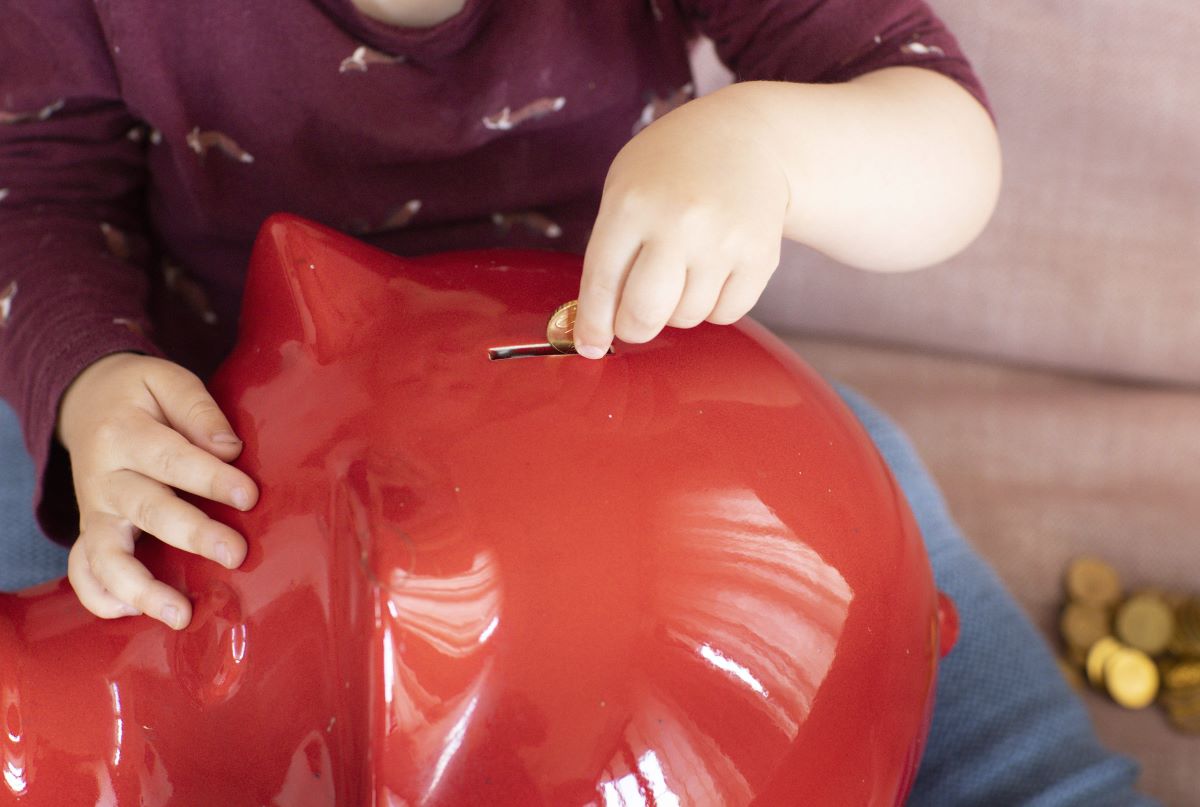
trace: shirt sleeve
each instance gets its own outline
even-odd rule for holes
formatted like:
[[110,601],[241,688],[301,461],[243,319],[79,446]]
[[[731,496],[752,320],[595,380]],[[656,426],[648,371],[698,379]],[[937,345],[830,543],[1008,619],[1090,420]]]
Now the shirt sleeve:
[[736,80],[768,80],[810,83],[839,83],[890,66],[914,66],[934,70],[958,82],[991,113],[986,94],[954,37],[926,3],[919,0],[680,0],[684,12],[698,29],[712,40],[722,61],[734,72]]
[[124,107],[93,3],[76,0],[40,0],[34,4],[0,0],[0,393],[16,410],[37,474],[34,506],[42,530],[66,545],[77,536],[78,520],[67,455],[53,437],[61,393],[81,370],[104,355],[123,350],[162,356],[150,337],[146,312],[148,250],[143,227],[144,150],[147,133]]

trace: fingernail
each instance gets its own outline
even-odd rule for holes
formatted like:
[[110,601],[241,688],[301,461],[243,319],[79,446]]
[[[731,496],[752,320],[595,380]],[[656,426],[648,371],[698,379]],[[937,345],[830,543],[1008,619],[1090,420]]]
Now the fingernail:
[[175,606],[167,605],[162,608],[161,613],[161,617],[163,621],[173,628],[177,628],[179,624],[179,611]]
[[227,544],[223,542],[216,543],[214,554],[219,563],[230,569],[233,565],[231,552]]
[[231,494],[231,498],[235,506],[241,510],[246,510],[249,506],[250,499],[249,494],[245,489],[240,487],[234,489]]
[[133,606],[127,605],[123,605],[120,612],[120,616],[133,616],[140,615],[141,611]]
[[212,435],[210,439],[212,442],[220,444],[238,444],[243,442],[231,432],[227,431],[222,431]]
[[589,345],[582,345],[578,344],[575,346],[578,353],[588,359],[598,359],[604,356],[607,351],[600,347]]

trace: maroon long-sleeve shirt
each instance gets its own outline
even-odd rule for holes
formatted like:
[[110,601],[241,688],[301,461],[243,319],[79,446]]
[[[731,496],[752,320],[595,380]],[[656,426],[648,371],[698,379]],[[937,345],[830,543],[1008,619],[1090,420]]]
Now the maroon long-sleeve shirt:
[[463,11],[431,29],[404,29],[372,21],[344,0],[162,2],[158,0],[0,0],[0,392],[17,410],[39,476],[35,504],[43,530],[65,544],[76,536],[77,520],[67,458],[53,436],[58,401],[66,386],[86,366],[107,353],[128,350],[166,356],[206,376],[233,342],[244,270],[256,228],[270,212],[289,211],[341,228],[400,254],[501,245],[583,251],[610,160],[642,126],[692,96],[686,42],[697,33],[708,34],[738,78],[837,83],[889,65],[920,65],[953,77],[983,101],[982,91],[949,32],[919,0],[507,0],[467,0]]

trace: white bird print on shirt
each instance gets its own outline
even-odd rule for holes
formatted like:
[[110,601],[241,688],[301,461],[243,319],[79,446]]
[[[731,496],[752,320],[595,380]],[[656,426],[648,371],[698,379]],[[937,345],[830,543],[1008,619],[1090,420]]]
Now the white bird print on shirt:
[[344,59],[339,65],[339,73],[354,72],[366,72],[371,64],[395,64],[405,62],[404,55],[393,56],[363,45],[355,49],[351,56]]
[[553,112],[557,112],[565,106],[566,101],[565,97],[546,97],[538,99],[518,109],[514,112],[507,105],[499,112],[484,117],[482,121],[485,127],[490,130],[496,130],[507,131],[528,120],[535,120]]
[[0,294],[0,327],[6,327],[11,313],[12,301],[18,290],[18,285],[15,280],[10,282]]
[[240,147],[230,136],[218,131],[201,131],[198,127],[194,127],[187,135],[186,141],[189,148],[202,157],[206,155],[209,148],[216,148],[228,156],[242,163],[248,164],[255,162],[253,156]]
[[11,112],[0,109],[0,123],[9,125],[34,121],[44,121],[65,107],[65,99],[60,98],[54,102],[37,110],[26,112]]

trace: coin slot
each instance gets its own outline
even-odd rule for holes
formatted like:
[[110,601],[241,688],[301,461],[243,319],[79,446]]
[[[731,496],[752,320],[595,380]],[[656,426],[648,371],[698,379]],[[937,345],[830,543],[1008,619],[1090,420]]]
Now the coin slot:
[[[508,346],[489,348],[488,352],[489,360],[497,360],[544,356],[566,356],[575,354],[561,352],[548,343]],[[611,345],[607,352],[611,356],[614,352]]]

